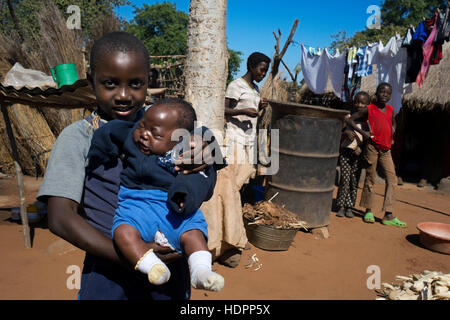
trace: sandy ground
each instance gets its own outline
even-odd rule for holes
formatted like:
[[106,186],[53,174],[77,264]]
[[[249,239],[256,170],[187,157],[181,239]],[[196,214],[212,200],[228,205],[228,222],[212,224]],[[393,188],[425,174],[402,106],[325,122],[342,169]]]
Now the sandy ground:
[[[430,251],[421,246],[416,226],[419,222],[428,221],[450,223],[450,196],[436,192],[430,188],[422,189],[407,184],[398,188],[395,210],[397,216],[408,223],[406,230],[383,226],[378,222],[371,225],[362,222],[361,216],[352,219],[335,217],[335,213],[331,213],[328,240],[311,233],[298,232],[292,245],[288,251],[280,252],[263,251],[253,246],[244,252],[241,264],[235,270],[215,263],[213,268],[227,279],[224,288],[220,293],[192,290],[192,300],[282,300],[338,299],[371,300],[377,298],[374,290],[367,287],[368,278],[372,276],[367,270],[370,266],[379,266],[381,282],[393,282],[396,275],[407,275],[428,270],[450,272],[450,256]],[[19,204],[17,184],[15,177],[0,177],[0,299],[77,299],[76,277],[82,266],[84,253],[51,233],[44,222],[32,225],[33,245],[32,249],[25,249],[22,226],[10,220],[10,208]],[[37,193],[41,180],[25,176],[26,202],[32,203]],[[254,267],[247,267],[255,254],[262,266],[258,271]],[[377,195],[376,217],[381,218],[382,197]],[[377,194],[382,195],[385,186],[376,185]]]

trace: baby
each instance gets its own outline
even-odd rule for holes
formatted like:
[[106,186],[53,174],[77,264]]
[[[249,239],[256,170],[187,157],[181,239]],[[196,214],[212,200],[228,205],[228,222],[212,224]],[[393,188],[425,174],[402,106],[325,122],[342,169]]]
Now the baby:
[[145,113],[142,119],[136,123],[118,120],[110,121],[95,132],[88,155],[89,163],[87,172],[112,158],[123,157],[123,170],[121,174],[121,184],[118,196],[118,204],[112,229],[113,238],[118,248],[128,261],[134,265],[135,269],[147,274],[150,282],[157,285],[167,282],[170,277],[170,271],[152,250],[147,251],[144,243],[153,241],[185,254],[188,258],[192,287],[220,292],[224,285],[224,278],[211,270],[212,258],[207,246],[207,225],[202,212],[197,208],[212,196],[216,180],[216,171],[209,165],[203,172],[185,175],[172,170],[170,156],[174,154],[178,140],[171,137],[176,129],[185,129],[187,133],[193,130],[196,117],[195,112],[190,104],[180,99],[164,99],[153,104]]

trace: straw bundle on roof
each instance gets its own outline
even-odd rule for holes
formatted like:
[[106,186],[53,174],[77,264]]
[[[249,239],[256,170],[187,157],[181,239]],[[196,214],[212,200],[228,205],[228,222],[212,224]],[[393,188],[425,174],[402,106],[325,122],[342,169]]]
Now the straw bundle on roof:
[[[72,30],[68,29],[64,18],[56,6],[53,2],[49,2],[49,4],[45,9],[40,11],[37,15],[41,31],[40,38],[35,40],[39,45],[39,50],[41,53],[41,57],[47,68],[43,72],[50,73],[49,68],[64,63],[74,63],[77,69],[79,79],[85,78],[85,69],[84,56],[82,49],[81,33],[77,34],[78,30]],[[51,129],[56,136],[67,126],[73,122],[82,119],[83,109],[71,110],[65,110],[49,108],[41,108],[41,111],[44,115]]]
[[[24,173],[32,175],[37,174],[42,174],[45,170],[51,149],[56,139],[54,135],[50,129],[41,113],[35,108],[19,104],[15,104],[7,109],[8,113],[12,123],[11,124],[18,149],[19,157],[19,162]],[[8,139],[7,146],[10,151],[10,144]],[[4,135],[3,139],[8,136]]]
[[0,116],[0,172],[3,173],[7,174],[11,174],[15,173],[14,162],[13,164],[13,159],[8,148],[9,144],[8,137],[6,132],[6,128],[3,117]]

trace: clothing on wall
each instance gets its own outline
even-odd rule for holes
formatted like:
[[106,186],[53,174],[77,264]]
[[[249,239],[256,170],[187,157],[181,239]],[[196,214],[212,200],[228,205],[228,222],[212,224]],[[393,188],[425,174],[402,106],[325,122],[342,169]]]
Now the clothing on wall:
[[424,58],[421,67],[420,71],[417,77],[416,82],[419,86],[419,88],[421,88],[425,80],[428,73],[431,62],[432,56],[435,49],[435,44],[434,42],[437,30],[436,26],[437,22],[437,12],[434,19],[434,23],[432,31],[427,40],[424,44],[423,47],[423,54]]
[[435,40],[436,43],[442,45],[445,41],[449,41],[450,35],[450,8],[448,8],[444,11],[440,11],[438,14],[437,31],[436,35]]

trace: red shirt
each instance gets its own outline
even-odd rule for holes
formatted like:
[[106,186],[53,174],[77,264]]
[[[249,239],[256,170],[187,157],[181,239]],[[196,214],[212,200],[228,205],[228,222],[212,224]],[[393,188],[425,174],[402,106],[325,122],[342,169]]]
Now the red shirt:
[[392,123],[393,111],[393,107],[386,104],[386,111],[382,112],[376,105],[372,104],[367,106],[368,110],[368,123],[374,137],[372,139],[376,146],[380,149],[384,151],[390,150],[392,144],[393,132]]

